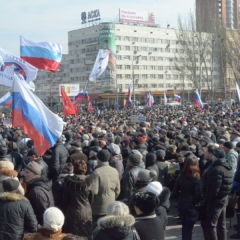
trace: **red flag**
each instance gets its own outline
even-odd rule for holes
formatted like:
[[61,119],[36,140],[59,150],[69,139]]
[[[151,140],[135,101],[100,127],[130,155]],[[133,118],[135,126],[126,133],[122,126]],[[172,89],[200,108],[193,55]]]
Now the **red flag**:
[[91,103],[92,102],[88,101],[88,110],[91,110],[89,111],[94,110],[96,109],[94,108],[93,108]]
[[65,115],[68,116],[72,114],[76,114],[76,112],[74,108],[73,104],[65,92],[63,87],[61,87],[61,91],[62,101],[64,112]]

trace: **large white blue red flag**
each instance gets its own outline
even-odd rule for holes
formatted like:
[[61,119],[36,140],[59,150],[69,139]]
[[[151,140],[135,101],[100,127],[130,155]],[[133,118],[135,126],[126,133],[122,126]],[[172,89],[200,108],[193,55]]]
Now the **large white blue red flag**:
[[1,98],[0,99],[0,106],[8,106],[12,104],[12,97],[9,91],[8,93],[7,93]]
[[62,135],[63,127],[64,123],[62,119],[48,109],[42,102],[33,92],[29,90],[26,82],[22,80],[16,79],[13,84],[13,90],[12,95],[13,99],[12,108],[12,124],[14,127],[18,127],[22,128],[25,133],[34,141],[36,149],[41,156],[48,148],[52,147],[61,136]]
[[194,94],[194,102],[197,107],[201,110],[205,109],[204,108],[204,104],[203,104],[198,92],[198,90],[197,88]]
[[181,96],[180,96],[176,94],[174,94],[174,100],[177,101],[181,101]]
[[132,104],[131,95],[131,86],[132,85],[128,84],[128,92],[127,101],[126,99],[125,107],[130,106]]
[[99,77],[100,77],[103,72],[104,72],[108,65],[109,57],[109,50],[105,49],[100,49],[97,56],[96,60],[89,77],[89,81],[94,81]]
[[49,42],[37,42],[21,36],[20,39],[20,55],[22,59],[23,59],[32,65],[39,69],[47,70],[51,71],[55,73],[57,70],[59,68],[62,56],[62,47],[60,44]]
[[148,107],[152,107],[154,103],[154,99],[152,93],[148,92],[150,93],[147,93],[147,105]]
[[238,97],[238,98],[240,104],[240,92],[239,87],[237,81],[236,83],[236,89]]
[[21,79],[23,79],[31,85],[34,85],[32,81],[36,79],[37,75],[38,69],[28,63],[22,59],[7,51],[1,48],[0,49],[0,84],[7,86],[12,87],[14,78],[14,76],[16,76]]

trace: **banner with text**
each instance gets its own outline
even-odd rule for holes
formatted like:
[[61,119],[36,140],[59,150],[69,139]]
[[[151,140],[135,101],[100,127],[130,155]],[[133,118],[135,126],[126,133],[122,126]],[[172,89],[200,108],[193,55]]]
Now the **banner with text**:
[[119,14],[119,22],[124,23],[142,24],[147,25],[151,25],[151,26],[155,25],[155,14],[152,12],[148,12],[136,11],[124,9],[120,9]]
[[61,96],[61,87],[63,87],[65,92],[67,96],[74,96],[78,95],[79,91],[79,84],[59,84],[59,96]]

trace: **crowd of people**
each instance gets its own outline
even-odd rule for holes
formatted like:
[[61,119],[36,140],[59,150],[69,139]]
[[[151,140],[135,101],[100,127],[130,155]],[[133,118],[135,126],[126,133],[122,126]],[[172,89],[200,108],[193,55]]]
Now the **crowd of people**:
[[[201,221],[204,240],[227,240],[226,215],[231,197],[231,206],[237,217],[236,233],[231,238],[240,240],[240,209],[234,206],[240,206],[240,140],[240,106],[236,104],[232,106],[213,106],[207,111],[201,111],[197,108],[171,107],[163,109],[138,109],[128,108],[120,110],[105,109],[101,111],[83,111],[77,116],[64,117],[63,113],[58,113],[66,123],[63,133],[54,146],[40,156],[32,140],[20,129],[15,129],[5,125],[0,126],[0,239],[9,240],[35,239],[130,240],[164,240],[167,226],[170,201],[177,202],[179,217],[182,227],[182,240],[191,240],[193,228],[196,221]],[[142,115],[146,117],[146,122],[131,122],[131,115]]]

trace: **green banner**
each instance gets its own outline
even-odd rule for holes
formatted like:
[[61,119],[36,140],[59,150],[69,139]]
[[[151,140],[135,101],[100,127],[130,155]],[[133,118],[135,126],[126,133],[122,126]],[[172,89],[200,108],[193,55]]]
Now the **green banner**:
[[108,91],[115,91],[116,83],[116,63],[115,59],[116,51],[116,43],[115,24],[113,23],[101,23],[100,26],[99,40],[100,42],[100,49],[106,49],[110,50],[108,66],[107,68],[100,77],[102,82],[102,90],[107,92]]

